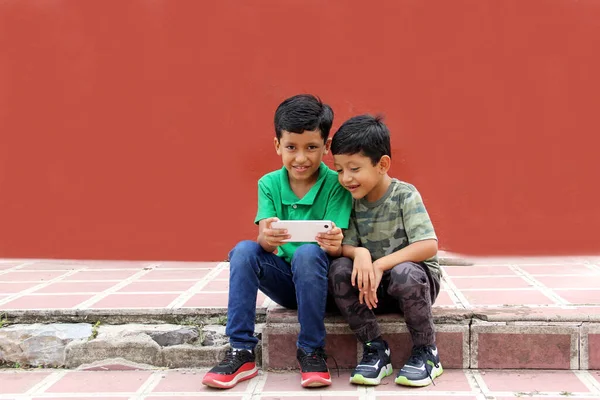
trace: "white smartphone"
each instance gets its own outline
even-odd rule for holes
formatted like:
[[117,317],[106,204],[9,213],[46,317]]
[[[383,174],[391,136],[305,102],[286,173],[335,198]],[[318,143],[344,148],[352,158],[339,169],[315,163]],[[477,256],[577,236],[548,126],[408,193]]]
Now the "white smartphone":
[[330,230],[333,226],[332,221],[326,220],[279,220],[271,224],[271,228],[276,229],[286,229],[291,238],[284,241],[288,242],[316,242],[316,236],[320,233],[324,233]]

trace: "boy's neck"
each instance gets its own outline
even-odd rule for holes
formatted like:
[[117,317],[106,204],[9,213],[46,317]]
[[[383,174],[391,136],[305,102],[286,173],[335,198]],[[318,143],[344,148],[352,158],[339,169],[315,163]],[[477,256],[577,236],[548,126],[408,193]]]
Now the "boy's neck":
[[371,203],[380,200],[384,196],[391,184],[392,178],[386,173],[381,179],[380,181],[365,197],[366,200]]
[[320,170],[319,169],[308,179],[299,181],[292,179],[288,174],[288,180],[290,188],[295,195],[301,200],[310,190],[318,180]]

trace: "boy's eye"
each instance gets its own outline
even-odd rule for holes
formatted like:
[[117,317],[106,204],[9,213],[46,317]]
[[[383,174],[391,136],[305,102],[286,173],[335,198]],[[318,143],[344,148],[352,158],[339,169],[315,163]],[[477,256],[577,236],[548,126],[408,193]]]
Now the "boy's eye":
[[294,150],[295,148],[295,146],[289,145],[290,146],[286,146],[286,149],[290,150]]
[[343,170],[341,169],[337,169],[336,171],[338,174],[343,172]]
[[308,149],[310,150],[314,150],[318,148],[317,146],[309,146]]
[[360,168],[358,167],[353,168],[349,169],[353,172],[357,172]]

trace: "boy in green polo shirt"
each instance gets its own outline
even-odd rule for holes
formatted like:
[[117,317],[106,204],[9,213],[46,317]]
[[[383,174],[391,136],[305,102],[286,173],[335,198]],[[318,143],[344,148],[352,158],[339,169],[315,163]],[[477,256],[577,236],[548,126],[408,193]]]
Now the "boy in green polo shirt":
[[[204,376],[203,384],[218,388],[231,388],[239,382],[257,376],[254,349],[258,341],[254,336],[256,300],[259,289],[277,303],[287,308],[298,309],[300,331],[297,342],[297,357],[301,371],[301,383],[305,388],[331,385],[331,379],[326,363],[324,318],[327,294],[327,279],[331,257],[341,256],[342,230],[347,228],[352,204],[351,196],[338,182],[337,173],[329,169],[322,161],[323,156],[328,153],[331,141],[328,136],[333,120],[333,110],[312,95],[297,95],[286,100],[277,107],[274,120],[276,136],[273,141],[277,154],[282,157],[283,168],[265,175],[258,181],[258,209],[255,222],[260,227],[257,241],[241,241],[230,253],[230,284],[226,333],[230,338],[231,347],[224,359]],[[317,237],[317,244],[283,242],[290,237],[284,230],[271,228],[271,223],[278,220],[331,220],[335,226],[328,232]]]

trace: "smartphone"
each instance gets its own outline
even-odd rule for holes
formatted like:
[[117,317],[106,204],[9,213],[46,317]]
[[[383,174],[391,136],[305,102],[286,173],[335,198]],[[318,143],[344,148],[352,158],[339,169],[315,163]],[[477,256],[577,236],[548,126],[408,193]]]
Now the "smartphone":
[[332,221],[326,220],[282,220],[271,223],[271,228],[276,229],[286,229],[291,238],[284,241],[288,242],[316,242],[316,236],[320,233],[324,233],[330,230],[333,226]]

